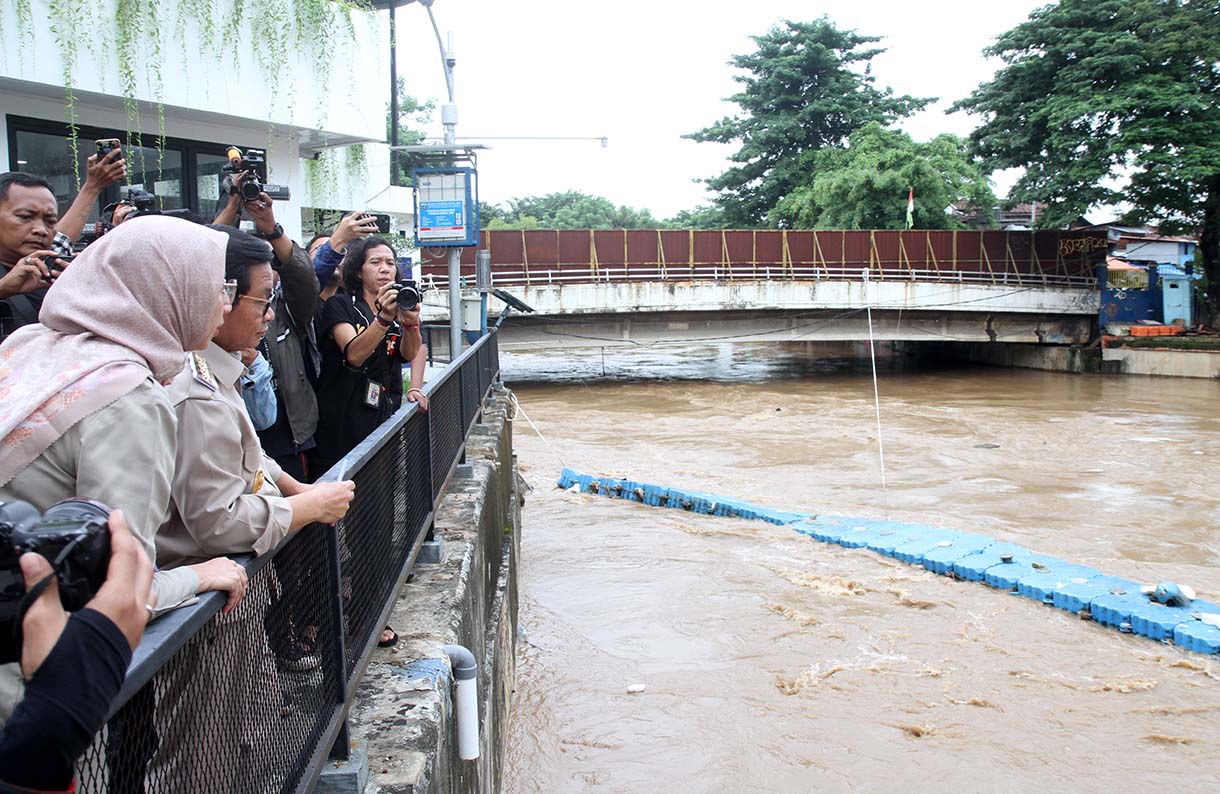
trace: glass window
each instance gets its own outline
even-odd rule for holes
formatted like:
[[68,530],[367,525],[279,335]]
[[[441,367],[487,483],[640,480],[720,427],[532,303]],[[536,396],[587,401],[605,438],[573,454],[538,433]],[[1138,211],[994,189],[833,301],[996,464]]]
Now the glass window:
[[[219,191],[223,173],[225,146],[211,142],[201,142],[170,138],[159,153],[154,135],[132,136],[136,144],[129,146],[126,133],[81,126],[79,135],[77,165],[83,180],[87,158],[95,152],[95,138],[118,137],[122,143],[127,164],[127,182],[104,190],[96,206],[91,208],[87,222],[99,220],[99,209],[110,202],[129,196],[131,190],[139,189],[157,196],[157,210],[191,209],[207,222],[214,218],[220,206]],[[10,157],[15,168],[48,178],[57,200],[61,217],[78,193],[67,127],[56,121],[8,116],[8,125],[11,142]]]
[[[67,210],[77,194],[76,177],[72,167],[73,160],[69,140],[66,136],[24,131],[17,131],[16,136],[16,161],[18,169],[47,179],[56,197],[61,217]],[[85,172],[85,159],[94,152],[93,141],[83,139],[78,142],[79,150],[78,162],[82,179]],[[89,221],[97,220],[98,208],[92,210]]]
[[[57,200],[61,217],[65,213],[77,195],[76,175],[73,171],[70,139],[65,135],[24,130],[17,130],[16,135],[16,160],[19,169],[44,177],[51,185]],[[159,157],[157,148],[141,146],[128,147],[125,142],[123,147],[128,166],[128,182],[118,187],[119,197],[126,197],[132,188],[142,189],[157,196],[159,208],[164,210],[184,207],[182,185],[182,153],[176,149],[166,148]],[[77,161],[82,181],[85,173],[87,158],[96,152],[94,140],[83,136],[78,139],[78,154]],[[93,206],[86,222],[99,220],[99,206]]]
[[130,188],[138,188],[157,196],[159,210],[184,208],[182,155],[180,151],[168,148],[159,154],[156,148],[143,146],[129,147],[124,143],[124,151],[127,162],[128,184],[119,186],[120,196],[126,197]]
[[217,214],[221,205],[219,198],[220,185],[226,175],[222,173],[222,168],[228,161],[224,156],[215,154],[198,153],[194,156],[195,166],[196,190],[199,215],[205,220],[210,222]]

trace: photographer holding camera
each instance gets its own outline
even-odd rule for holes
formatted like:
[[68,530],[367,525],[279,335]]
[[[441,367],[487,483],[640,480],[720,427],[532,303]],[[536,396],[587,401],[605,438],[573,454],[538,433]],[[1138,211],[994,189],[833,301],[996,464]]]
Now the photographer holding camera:
[[364,211],[356,211],[346,215],[340,220],[332,234],[312,241],[310,253],[319,284],[324,288],[331,283],[333,276],[338,272],[348,245],[354,241],[378,232],[376,217]]
[[22,621],[21,669],[27,683],[25,696],[6,723],[0,741],[0,793],[72,792],[74,763],[92,743],[122,685],[133,652],[150,617],[147,607],[153,575],[153,565],[131,532],[120,510],[111,512],[108,523],[110,555],[103,584],[83,608],[70,614],[65,612],[51,564],[40,554],[26,553],[19,559],[26,592],[46,588],[31,602]]
[[400,407],[403,395],[402,362],[409,362],[411,385],[406,398],[427,411],[427,399],[421,389],[427,353],[420,335],[419,292],[412,286],[398,280],[396,253],[388,240],[379,236],[370,236],[349,244],[342,268],[342,291],[329,299],[323,307],[319,331],[323,356],[323,369],[318,391],[320,414],[318,434],[319,469],[324,471],[340,459]]
[[285,234],[275,219],[272,201],[267,194],[248,200],[241,197],[240,189],[248,174],[241,172],[232,177],[236,188],[230,195],[229,202],[216,219],[234,226],[242,210],[254,221],[255,235],[271,243],[274,254],[272,262],[274,290],[270,307],[273,311],[267,330],[258,347],[270,365],[274,380],[273,411],[264,412],[274,416],[272,423],[257,428],[263,448],[283,470],[301,482],[311,482],[320,472],[311,471],[309,460],[315,446],[314,435],[318,421],[318,407],[313,383],[317,376],[313,357],[316,343],[312,338],[319,291],[308,253]]
[[71,241],[57,231],[59,222],[57,202],[48,182],[43,178],[23,172],[0,173],[0,267],[4,268],[0,280],[0,343],[19,327],[38,322],[38,314],[49,285],[68,263],[62,257],[71,255]]

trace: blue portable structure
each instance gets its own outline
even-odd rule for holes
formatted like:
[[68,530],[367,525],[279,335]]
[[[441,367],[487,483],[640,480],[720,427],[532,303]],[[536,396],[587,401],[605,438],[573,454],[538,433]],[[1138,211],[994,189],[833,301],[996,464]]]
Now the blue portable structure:
[[1193,323],[1192,313],[1193,303],[1192,285],[1193,279],[1189,265],[1185,268],[1169,264],[1157,265],[1157,273],[1161,281],[1162,304],[1162,322],[1167,325],[1179,324],[1189,328]]

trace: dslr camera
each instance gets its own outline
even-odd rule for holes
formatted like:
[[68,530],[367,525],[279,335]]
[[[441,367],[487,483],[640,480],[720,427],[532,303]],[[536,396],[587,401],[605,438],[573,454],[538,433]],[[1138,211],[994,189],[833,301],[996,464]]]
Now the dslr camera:
[[135,211],[128,216],[129,218],[147,215],[160,214],[157,208],[157,200],[155,195],[142,189],[136,188],[131,188],[128,193],[126,202],[135,207]]
[[422,298],[415,281],[407,279],[395,282],[393,286],[397,291],[397,307],[404,310],[412,311],[416,309]]
[[86,499],[70,499],[56,503],[41,515],[32,505],[19,501],[0,502],[0,664],[19,660],[22,646],[22,616],[21,603],[25,593],[24,579],[18,560],[26,551],[39,553],[50,562],[58,581],[60,599],[66,612],[74,612],[85,606],[105,581],[110,557],[109,508],[100,502]]
[[224,183],[226,193],[233,190],[233,176],[243,172],[249,172],[237,190],[243,201],[253,201],[259,198],[260,193],[266,193],[272,200],[288,200],[290,196],[289,188],[285,185],[268,184],[266,159],[264,150],[248,149],[244,152],[236,146],[229,146],[226,153],[229,162],[221,168],[224,173],[229,174]]

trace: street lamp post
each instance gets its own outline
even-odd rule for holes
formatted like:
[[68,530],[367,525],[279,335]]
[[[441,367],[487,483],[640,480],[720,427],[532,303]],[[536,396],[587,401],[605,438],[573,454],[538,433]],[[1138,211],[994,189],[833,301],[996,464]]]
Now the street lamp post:
[[[445,146],[454,146],[456,142],[457,108],[455,101],[454,78],[455,58],[452,33],[449,34],[448,47],[444,43],[431,8],[433,0],[418,0],[426,9],[439,47],[446,82],[448,101],[442,105],[441,114]],[[456,360],[462,349],[462,339],[460,322],[461,304],[460,264],[461,258],[461,248],[453,247],[448,251],[448,281],[450,324],[449,342],[450,352],[450,361]]]
[[[438,43],[447,87],[448,101],[442,105],[441,114],[446,146],[454,146],[456,139],[457,108],[454,98],[454,66],[456,62],[453,51],[452,33],[447,48],[443,42],[431,7],[435,0],[374,0],[374,7],[387,7],[389,11],[391,55],[390,71],[391,75],[391,128],[390,135],[392,175],[391,184],[396,180],[399,159],[398,138],[399,125],[396,50],[396,7],[418,1],[426,9]],[[460,269],[461,248],[450,248],[448,259],[450,326],[450,361],[455,360],[461,351],[460,313],[461,309]]]

